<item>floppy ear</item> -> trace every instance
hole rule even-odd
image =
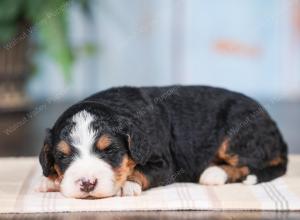
[[[56,173],[54,169],[54,159],[52,151],[53,147],[52,142],[52,133],[50,129],[47,129],[46,132],[46,136],[45,138],[43,147],[39,155],[39,160],[43,170],[43,175],[47,177],[51,175],[57,174]]]
[[[130,155],[134,161],[138,164],[145,165],[151,155],[151,144],[152,146],[150,134],[149,136],[143,131],[135,126],[131,126],[131,128],[129,132],[129,134],[127,134],[128,140],[128,146],[130,154]]]

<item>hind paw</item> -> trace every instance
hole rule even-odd
[[[228,178],[228,177],[225,171],[221,168],[217,166],[213,166],[208,168],[201,174],[199,181],[200,184],[207,185],[221,185],[225,184]]]
[[[255,175],[248,175],[244,181],[243,180],[243,184],[248,185],[255,185],[257,182],[257,176]]]

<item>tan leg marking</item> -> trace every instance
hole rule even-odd
[[[136,170],[133,171],[133,172],[128,178],[129,181],[133,181],[139,183],[142,187],[143,190],[148,189],[150,185],[148,178],[142,173],[140,171]]]
[[[123,160],[120,166],[114,169],[116,180],[116,185],[121,186],[124,184],[127,179],[128,176],[131,175],[136,164],[135,163],[133,160],[129,159],[127,155],[126,154],[123,158]]]
[[[245,166],[241,167],[235,167],[227,165],[221,165],[223,166],[219,166],[227,173],[228,177],[227,182],[232,183],[240,181],[244,179],[249,173],[250,172],[248,167]]]
[[[225,162],[225,163],[230,165],[233,166],[237,166],[239,162],[239,156],[236,154],[230,154],[229,151],[229,140],[230,139],[226,138],[225,139],[220,146],[216,154],[215,162],[218,164],[219,163]]]
[[[269,166],[276,166],[280,164],[284,163],[284,161],[282,157],[280,156],[279,156],[275,158],[270,161],[269,162]]]

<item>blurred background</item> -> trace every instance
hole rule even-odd
[[[268,109],[282,131],[290,147],[290,153],[300,153],[300,0],[246,0],[242,1],[234,0],[126,0],[1,0],[0,7],[0,156],[29,156],[36,155],[41,147],[45,128],[52,126],[56,118],[71,104],[95,92],[114,86],[130,85],[137,86],[181,84],[185,85],[200,84],[222,87],[238,91],[257,99]]]

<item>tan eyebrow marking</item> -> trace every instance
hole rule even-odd
[[[66,143],[66,142],[62,140],[62,141],[59,142],[57,146],[58,146],[58,150],[67,155],[70,155],[71,151],[70,145]]]
[[[106,134],[103,134],[99,139],[96,144],[96,146],[99,150],[103,150],[107,148],[112,142],[110,136]]]

